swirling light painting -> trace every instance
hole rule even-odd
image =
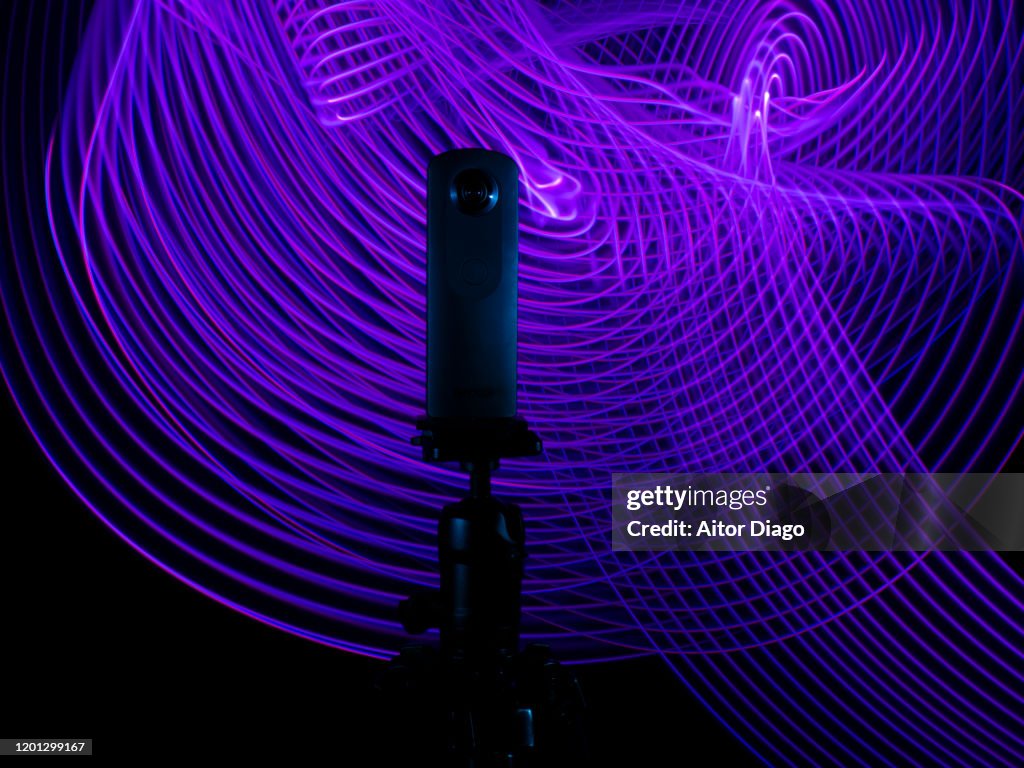
[[[318,642],[385,659],[406,640],[394,610],[401,597],[437,581],[435,533],[438,508],[463,493],[464,474],[424,462],[409,442],[424,401],[426,160],[445,149],[480,146],[513,155],[521,169],[520,410],[546,443],[543,457],[504,462],[494,491],[524,507],[529,539],[524,632],[578,663],[656,653],[763,762],[774,765],[1015,765],[1024,751],[1022,579],[998,553],[612,553],[609,541],[611,472],[1000,471],[1021,441],[1024,271],[1024,69],[1019,8],[1004,2],[769,0],[757,2],[505,2],[103,0],[93,10],[42,162],[17,169],[46,205],[22,230],[8,201],[11,254],[4,277],[4,377],[42,449],[96,515],[153,562],[232,609]]]

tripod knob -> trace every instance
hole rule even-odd
[[[421,634],[432,628],[439,628],[441,621],[441,608],[440,593],[436,590],[422,590],[401,601],[398,607],[399,619],[404,629],[411,634]]]

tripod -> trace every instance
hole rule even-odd
[[[401,603],[398,611],[405,630],[415,635],[434,627],[440,630],[440,648],[418,645],[406,646],[377,683],[390,708],[399,718],[433,721],[422,746],[449,765],[465,768],[543,766],[570,759],[577,765],[586,761],[582,696],[574,676],[552,657],[546,645],[532,644],[520,653],[520,616],[525,534],[520,507],[492,497],[490,477],[502,458],[536,455],[543,449],[540,441],[521,418],[455,422],[425,418],[416,422],[421,434],[412,441],[423,449],[424,460],[432,462],[457,461],[469,475],[469,496],[442,509],[438,532],[440,590],[417,593]]]

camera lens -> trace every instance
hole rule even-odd
[[[496,204],[498,196],[497,184],[491,175],[480,169],[469,169],[461,172],[455,177],[453,188],[453,197],[459,208],[464,213],[476,215],[488,211]]]

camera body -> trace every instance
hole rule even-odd
[[[467,420],[511,418],[516,415],[517,362],[518,233],[518,168],[510,156],[479,148],[445,152],[430,160],[427,176],[427,415],[436,419]]]

